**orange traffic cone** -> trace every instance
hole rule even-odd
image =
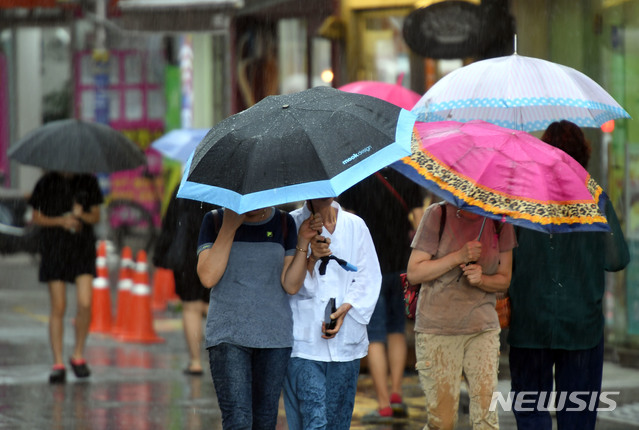
[[[110,333],[112,324],[112,311],[111,304],[109,276],[107,264],[106,249],[106,242],[101,240],[98,246],[96,262],[97,276],[93,279],[92,300],[92,317],[89,331],[97,333]]]
[[[171,271],[170,276],[167,281],[166,285],[166,289],[167,301],[170,302],[178,302],[182,299],[178,296],[176,292],[175,277],[175,273],[172,269]]]
[[[131,291],[133,284],[133,270],[135,266],[132,257],[132,251],[129,246],[125,246],[122,251],[119,273],[119,278],[117,286],[118,293],[117,298],[117,308],[115,322],[113,327],[112,334],[117,337],[124,334],[126,326],[128,326],[127,321],[131,314],[130,300],[131,298]]]
[[[137,261],[133,279],[133,285],[131,290],[130,307],[131,311],[129,321],[129,325],[125,330],[121,338],[125,342],[155,343],[164,342],[164,339],[157,336],[153,327],[153,320],[147,260],[147,253],[143,250],[139,250],[137,257]]]
[[[166,309],[168,301],[175,301],[176,297],[179,301],[179,299],[175,293],[175,285],[174,274],[172,270],[156,266],[153,278],[153,299],[152,306],[154,310],[161,311]]]

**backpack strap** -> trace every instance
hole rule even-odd
[[[282,234],[283,240],[285,244],[286,242],[288,230],[287,215],[285,211],[277,209],[280,213],[281,218]]]
[[[503,222],[496,220],[493,219],[493,221],[496,233],[499,238],[499,236],[500,234],[504,224]]]
[[[220,215],[218,210],[212,210],[211,212],[213,217],[215,228],[215,233],[217,234],[219,233],[220,225]]]
[[[406,213],[410,212],[407,204],[399,193],[378,170],[374,175],[391,193],[402,207]]]
[[[446,221],[446,203],[444,202],[440,202],[441,212],[440,222],[439,237],[439,241],[441,241],[441,239],[445,225]]]

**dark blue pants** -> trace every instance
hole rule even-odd
[[[291,352],[291,348],[278,348],[268,349],[248,348],[225,343],[209,348],[210,368],[222,416],[224,430],[247,429],[267,429],[272,430],[276,428],[280,394],[286,373],[287,366]]]
[[[406,316],[402,285],[400,279],[400,272],[387,273],[382,275],[382,283],[379,297],[367,328],[369,342],[375,342],[386,343],[388,334],[397,333],[405,333]]]
[[[603,362],[603,337],[598,345],[592,349],[582,350],[538,349],[510,347],[509,359],[512,385],[512,390],[516,399],[519,392],[545,393],[546,402],[541,408],[547,410],[547,402],[553,389],[553,368],[557,408],[556,414],[558,430],[586,430],[595,428],[597,413],[597,404],[591,405],[593,393],[598,397],[601,390]],[[519,430],[552,430],[552,419],[549,411],[538,409],[538,395],[526,394],[525,408],[533,411],[518,411],[513,401],[513,410]],[[572,402],[569,397],[572,392],[583,392],[578,397],[578,402]],[[570,409],[583,408],[583,402],[588,403],[584,411],[570,411]],[[560,409],[562,392],[566,403]]]

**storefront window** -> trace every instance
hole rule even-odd
[[[280,20],[278,25],[279,51],[278,56],[280,93],[289,94],[317,86],[331,86],[333,74],[331,67],[331,48],[330,41],[320,38],[312,38],[310,45],[312,52],[307,56],[307,24],[305,20],[297,19]],[[309,66],[307,58],[310,58],[310,67],[311,71],[310,84],[308,75]]]
[[[314,38],[312,41],[313,52],[312,53],[312,80],[313,86],[331,86],[333,81],[334,73],[332,69],[331,58],[331,43],[329,40],[321,38]]]
[[[132,50],[123,51],[111,50],[109,54],[109,79],[108,83],[109,109],[109,121],[111,126],[121,130],[142,127],[161,129],[164,125],[164,112],[165,106],[163,92],[164,88],[162,82],[144,81],[149,77],[158,77],[156,72],[150,74],[146,71],[151,67],[146,64],[150,56],[143,52]],[[75,85],[76,101],[80,118],[86,120],[95,120],[95,85],[94,66],[92,52],[86,51],[77,53],[78,74],[79,78]],[[159,65],[159,60],[155,59],[154,71]]]
[[[403,85],[408,87],[410,83],[410,51],[404,41],[402,34],[402,29],[405,16],[409,13],[411,9],[390,9],[386,10],[371,10],[355,12],[355,19],[357,31],[356,43],[360,46],[356,47],[357,62],[356,73],[353,80],[372,80],[390,83],[401,81]]]
[[[159,89],[155,90],[149,90],[147,94],[148,98],[148,115],[149,119],[157,120],[161,120],[164,118],[165,110],[165,102],[164,104],[165,97],[163,89]]]
[[[135,121],[140,120],[143,116],[143,105],[142,92],[138,90],[131,89],[125,92],[125,118],[128,120]]]
[[[606,321],[613,334],[608,338],[616,343],[639,345],[639,129],[636,120],[616,120],[613,132],[604,136],[607,142],[606,150],[608,157],[607,191],[624,223],[626,238],[631,252],[631,262],[625,270],[625,295],[620,287],[624,272],[611,275],[616,281],[607,283],[606,300]],[[600,50],[603,85],[634,119],[638,116],[636,99],[639,92],[639,83],[636,78],[639,67],[639,1],[617,1],[603,0],[600,11],[595,21],[600,23]]]
[[[278,55],[280,94],[291,94],[308,88],[307,67],[306,59],[307,51],[306,41],[307,39],[306,21],[298,19],[287,19],[279,21],[278,26],[279,49]]]
[[[142,56],[137,53],[133,54],[124,56],[124,79],[127,84],[136,84],[142,82]]]
[[[109,67],[110,71],[109,76],[109,80],[110,84],[120,84],[120,58],[114,55],[110,55],[109,60]]]

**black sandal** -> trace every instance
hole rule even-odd
[[[64,367],[58,368],[54,367],[51,372],[49,376],[49,383],[52,384],[64,384],[66,381],[66,370]]]
[[[70,364],[74,373],[77,378],[84,378],[89,377],[91,373],[90,370],[87,365],[85,360],[77,361],[72,360],[74,359],[70,359]]]
[[[203,370],[193,370],[187,367],[187,368],[183,370],[183,372],[185,375],[192,376],[199,376],[203,375]]]

